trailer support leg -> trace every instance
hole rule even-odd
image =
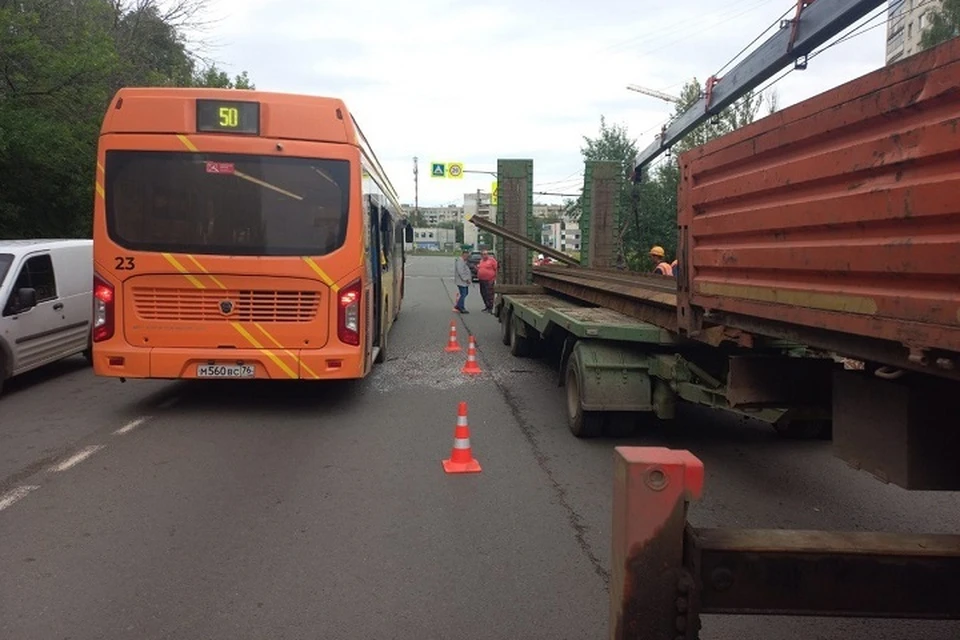
[[[615,454],[612,544],[612,572],[610,590],[610,637],[616,640],[675,640],[696,639],[699,630],[695,583],[684,567],[684,533],[688,503],[701,497],[704,478],[703,463],[690,452],[656,447],[615,447]]]

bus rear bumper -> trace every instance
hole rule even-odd
[[[285,349],[202,349],[117,347],[95,344],[93,355],[95,375],[107,377],[173,379],[302,379],[307,380],[360,378],[364,376],[363,359],[361,349],[340,345],[315,350]]]

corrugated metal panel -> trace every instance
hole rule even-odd
[[[909,346],[960,350],[960,41],[956,40],[891,67],[887,67],[783,111],[682,156],[681,227],[688,227],[682,254],[685,270],[681,298],[699,307],[901,342]],[[680,319],[692,328],[693,318]]]

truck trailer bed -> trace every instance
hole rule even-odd
[[[562,328],[579,339],[590,338],[604,340],[653,344],[674,344],[679,339],[671,332],[608,308],[589,306],[550,295],[537,294],[517,295],[511,294],[502,296],[502,303],[509,307],[515,317],[522,320],[542,334],[549,334],[553,325]]]

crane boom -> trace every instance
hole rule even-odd
[[[644,94],[664,100],[664,101],[678,103],[680,102],[680,98],[652,89],[632,84],[625,87],[629,90]]]
[[[794,60],[802,68],[809,53],[881,4],[883,0],[797,0],[797,12],[793,20],[785,20],[778,31],[721,78],[708,78],[705,95],[665,128],[650,145],[641,152],[637,158],[633,181],[640,181],[641,169],[700,124],[720,112],[750,90],[755,88]]]

